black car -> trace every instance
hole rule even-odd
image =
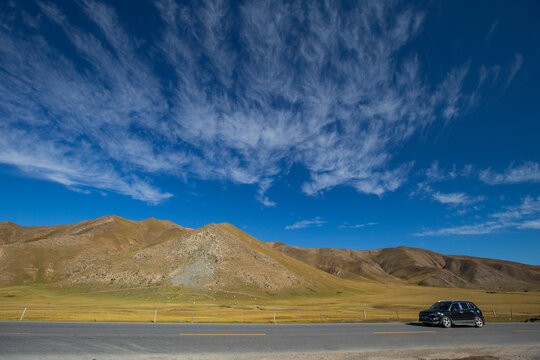
[[[469,324],[480,328],[484,326],[485,322],[482,312],[474,303],[467,301],[441,300],[432,305],[430,309],[424,310],[419,313],[419,321],[425,324],[438,325],[448,328],[455,324],[456,325]]]

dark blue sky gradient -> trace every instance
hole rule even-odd
[[[405,245],[451,254],[462,254],[540,264],[540,86],[540,4],[536,1],[498,1],[394,2],[345,2],[328,7],[318,2],[243,2],[207,1],[197,4],[169,1],[28,1],[2,1],[0,15],[0,218],[28,226],[70,223],[112,214],[135,220],[156,217],[194,228],[213,222],[229,222],[264,241],[280,241],[297,246],[366,249]]]

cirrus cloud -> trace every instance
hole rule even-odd
[[[320,217],[315,217],[315,218],[308,220],[302,220],[290,225],[288,225],[284,228],[287,230],[291,230],[300,229],[311,227],[322,227],[326,222],[327,221],[323,221]]]
[[[457,235],[478,235],[489,234],[499,232],[505,229],[515,228],[520,229],[539,229],[540,223],[538,219],[540,212],[540,197],[535,198],[527,195],[518,205],[510,206],[505,207],[503,211],[489,214],[489,219],[482,222],[448,227],[432,230],[426,230],[412,234],[416,236],[434,236]]]
[[[414,162],[394,163],[394,152],[417,133],[439,119],[447,121],[469,109],[475,96],[462,90],[471,64],[455,64],[438,83],[428,83],[417,55],[405,48],[421,32],[426,14],[410,6],[397,6],[389,2],[362,2],[347,8],[326,3],[204,1],[198,6],[166,0],[157,1],[151,10],[158,24],[145,34],[131,32],[123,10],[98,1],[86,0],[69,11],[56,2],[38,1],[38,13],[31,13],[13,3],[3,4],[5,16],[0,18],[0,108],[2,138],[0,161],[17,167],[26,174],[74,186],[108,190],[156,204],[172,196],[153,185],[153,179],[163,175],[187,179],[221,180],[256,186],[255,197],[265,206],[277,205],[266,194],[272,184],[295,163],[304,167],[309,174],[301,188],[306,195],[315,195],[338,186],[349,186],[361,193],[380,196],[403,185]],[[515,72],[519,69],[522,58],[516,58]]]
[[[503,172],[501,173],[494,172],[490,169],[480,171],[479,176],[480,180],[490,185],[509,184],[525,183],[527,182],[536,183],[540,182],[540,164],[529,161],[517,166],[512,165]]]

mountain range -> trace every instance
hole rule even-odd
[[[285,293],[319,293],[347,287],[361,288],[365,283],[391,283],[409,285],[490,289],[540,289],[540,267],[507,261],[455,255],[445,255],[427,250],[407,247],[364,250],[325,248],[300,248],[277,242],[262,242],[228,223],[211,224],[195,229],[186,228],[165,220],[149,219],[141,221],[130,221],[117,216],[108,216],[71,225],[25,227],[9,222],[0,222],[0,287],[36,283],[44,283],[62,287],[73,286],[141,287],[163,285],[252,293],[263,292],[274,294]]]
[[[498,289],[521,289],[540,288],[540,266],[536,266],[501,260],[458,255],[445,255],[428,250],[404,246],[371,250],[359,250],[326,248],[306,248],[290,246],[283,243],[269,243],[276,249],[295,258],[322,270],[342,278],[351,279],[368,279],[381,282],[400,282],[412,285],[463,288]]]

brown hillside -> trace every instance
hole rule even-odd
[[[72,225],[64,225],[37,227],[25,227],[9,222],[0,223],[0,286],[44,282],[48,283],[58,281],[78,272],[82,271],[98,262],[120,255],[127,251],[132,251],[165,241],[182,233],[191,231],[170,222],[153,219],[149,219],[139,222],[127,220],[116,216],[106,216],[95,220],[85,221]]]
[[[195,230],[183,228],[171,222],[153,219],[136,222],[113,216],[101,218],[72,225],[27,228],[11,223],[0,223],[0,233],[3,237],[0,249],[0,285],[12,285],[38,282],[53,283],[59,286],[90,285],[121,287],[137,287],[155,285],[187,286],[196,288],[274,293],[285,292],[309,292],[348,286],[346,281],[338,279],[273,249],[230,224],[210,224]]]
[[[64,283],[75,284],[114,284],[124,287],[133,287],[150,285],[169,284],[211,289],[230,290],[246,290],[276,292],[287,290],[299,290],[309,288],[321,288],[321,284],[333,281],[330,276],[267,247],[257,240],[229,224],[211,224],[138,251],[127,253],[120,257],[97,263],[67,279]]]
[[[115,216],[107,216],[101,218],[68,225],[25,227],[9,222],[0,222],[0,286],[40,283],[54,284],[58,286],[91,285],[118,287],[137,287],[153,285],[169,285],[244,292],[295,293],[330,291],[349,287],[362,288],[363,284],[376,282],[451,287],[497,289],[540,289],[540,267],[498,260],[444,255],[421,249],[402,247],[363,251],[344,249],[322,248],[311,249],[290,246],[282,243],[263,243],[230,224],[210,224],[194,230],[179,226],[169,221],[153,219],[131,221]]]
[[[388,248],[364,251],[345,249],[321,248],[305,248],[290,246],[283,243],[267,243],[272,247],[297,259],[325,271],[347,279],[367,278],[380,281],[391,282],[395,281],[418,285],[448,287],[498,289],[540,289],[540,266],[527,265],[508,261],[463,256],[445,255],[423,249],[406,247]]]

